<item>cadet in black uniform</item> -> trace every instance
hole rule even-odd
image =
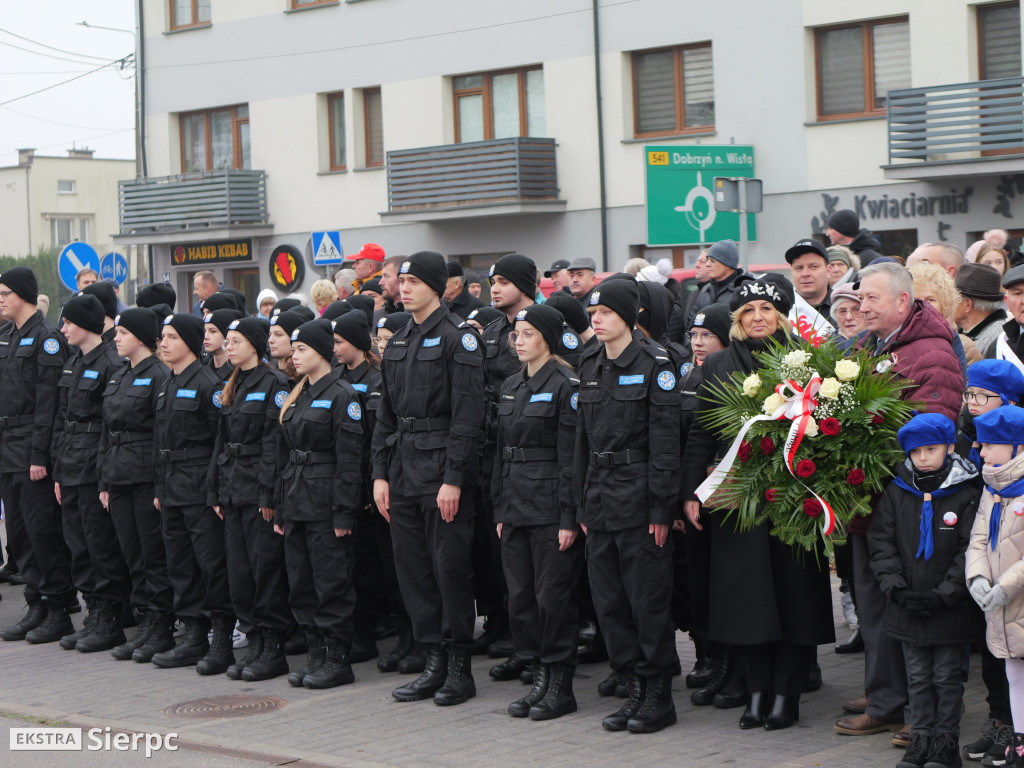
[[[116,352],[116,347],[114,342],[115,334],[115,319],[117,315],[118,300],[113,285],[104,281],[99,281],[83,288],[82,295],[93,295],[99,300],[104,312],[103,323],[103,330],[100,335],[103,341],[109,346],[112,351]]]
[[[562,350],[559,354],[577,370],[584,354],[598,347],[600,343],[595,335],[587,313],[572,295],[563,291],[559,291],[551,294],[544,304],[559,311],[563,316],[566,324],[580,342],[576,347],[571,347],[571,339],[563,338]]]
[[[174,649],[153,655],[152,662],[159,667],[195,666],[200,674],[221,674],[234,662],[231,637],[235,622],[228,587],[223,522],[207,504],[206,476],[216,437],[222,383],[211,369],[202,365],[198,358],[203,342],[204,323],[194,315],[181,313],[165,317],[160,346],[163,361],[172,373],[158,397],[154,434],[156,457],[155,504],[160,511],[169,574],[174,592],[174,611],[185,627]],[[212,644],[206,638],[212,622],[213,630]]]
[[[225,385],[233,369],[225,346],[226,334],[231,323],[242,318],[243,314],[235,309],[219,309],[207,315],[204,320],[204,329],[203,350],[209,357],[208,365]]]
[[[154,504],[154,481],[155,475],[153,437],[156,404],[170,373],[153,354],[159,340],[160,322],[152,309],[127,309],[116,318],[115,339],[118,355],[129,363],[117,371],[106,385],[103,402],[103,429],[100,435],[98,459],[100,501],[109,512],[131,580],[131,604],[138,618],[138,628],[134,637],[111,650],[114,659],[149,662],[155,653],[173,648],[173,595],[167,569],[160,514]]]
[[[573,482],[585,533],[589,576],[598,617],[614,671],[626,677],[628,700],[618,711],[604,719],[602,726],[611,731],[652,732],[677,722],[671,694],[672,672],[677,662],[670,605],[672,585],[672,541],[668,536],[679,502],[679,436],[680,406],[676,373],[665,350],[649,340],[633,338],[639,307],[639,294],[635,281],[618,280],[602,283],[589,297],[593,326],[604,347],[585,356],[581,365],[577,438]]]
[[[379,356],[383,356],[384,351],[388,341],[397,331],[402,329],[412,318],[412,314],[405,312],[394,312],[390,314],[382,316],[377,320],[376,327],[375,347]]]
[[[226,342],[228,361],[233,370],[221,395],[221,411],[213,457],[207,477],[208,503],[224,522],[225,545],[231,603],[240,624],[248,628],[248,644],[246,656],[226,669],[228,678],[252,681],[272,678],[289,672],[283,643],[295,624],[289,609],[283,543],[273,530],[275,483],[278,473],[278,418],[290,388],[286,375],[261,361],[267,349],[268,325],[254,318],[234,319],[228,327]]]
[[[504,313],[492,307],[483,307],[471,311],[466,318],[469,325],[475,329],[482,335],[484,330],[488,324],[503,317]]]
[[[136,295],[136,307],[141,308],[152,308],[159,319],[167,314],[172,314],[176,300],[176,293],[170,283],[159,282],[144,286]],[[167,307],[169,312],[162,316],[158,308]]]
[[[65,340],[36,308],[38,285],[34,273],[26,267],[13,267],[0,274],[0,314],[9,321],[0,331],[0,449],[0,495],[4,504],[8,537],[21,574],[26,580],[24,595],[29,609],[19,623],[0,629],[0,639],[53,643],[73,628],[66,611],[75,603],[75,590],[71,583],[70,560],[61,532],[60,509],[53,492],[51,474],[51,437],[58,404],[57,385],[69,353]]]
[[[354,682],[349,655],[352,643],[355,594],[353,586],[355,513],[365,498],[362,469],[363,437],[363,413],[356,391],[332,369],[334,342],[331,321],[320,319],[301,325],[292,335],[293,363],[302,377],[281,408],[280,475],[274,530],[284,534],[291,607],[309,642],[307,665],[287,678],[291,685],[312,688],[329,688]]]
[[[510,715],[545,721],[577,710],[572,687],[578,640],[578,615],[574,588],[580,572],[582,545],[576,545],[578,529],[572,479],[579,381],[571,367],[550,353],[562,343],[563,319],[558,311],[543,305],[533,305],[518,312],[512,338],[523,369],[509,377],[502,387],[498,409],[497,450],[491,489],[509,597],[509,614],[515,655],[535,664],[533,688],[527,696],[510,704]]]
[[[399,271],[402,301],[414,319],[392,336],[384,353],[382,397],[372,444],[374,497],[378,510],[390,521],[401,592],[412,622],[416,641],[427,645],[425,670],[417,680],[392,692],[402,702],[432,697],[438,705],[460,704],[476,694],[470,667],[474,621],[470,552],[473,527],[473,507],[467,491],[476,483],[478,449],[484,416],[482,357],[479,337],[467,324],[440,304],[448,276],[444,257],[434,252],[418,252],[403,263]]]
[[[64,537],[71,553],[73,583],[85,598],[88,613],[81,628],[61,638],[61,648],[86,652],[108,650],[126,641],[121,620],[129,604],[131,585],[129,572],[121,553],[112,521],[99,498],[97,457],[102,429],[103,393],[107,384],[125,364],[111,345],[103,341],[104,309],[95,295],[83,294],[69,300],[63,307],[63,333],[74,352],[65,364],[58,386],[59,402],[53,436],[55,494],[61,506]]]
[[[276,362],[278,368],[293,382],[299,378],[295,371],[292,360],[291,334],[301,325],[305,322],[302,315],[294,311],[287,310],[271,317],[268,344],[269,354],[272,362]]]

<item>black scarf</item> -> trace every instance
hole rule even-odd
[[[785,329],[780,328],[770,336],[762,339],[753,339],[749,338],[741,342],[734,341],[729,347],[738,364],[738,369],[746,373],[751,373],[759,370],[762,366],[761,362],[752,355],[756,352],[761,352],[768,348],[768,338],[771,338],[786,347],[792,346],[793,340],[791,336]]]

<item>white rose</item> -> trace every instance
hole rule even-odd
[[[763,405],[763,410],[766,415],[772,415],[778,408],[784,404],[784,399],[776,393],[773,393],[766,398]]]
[[[753,397],[758,393],[762,385],[762,382],[759,376],[755,373],[746,378],[743,383],[743,391],[746,396]]]
[[[819,395],[824,398],[835,399],[839,396],[841,385],[839,381],[836,378],[830,377],[825,379],[822,383],[819,391]]]
[[[819,434],[819,429],[817,423],[813,418],[809,418],[806,426],[805,435],[807,437],[813,437]]]
[[[839,380],[844,382],[851,381],[859,375],[860,369],[858,364],[849,360],[841,360],[836,364],[835,371]]]
[[[784,358],[783,363],[790,367],[799,367],[804,365],[809,361],[811,356],[809,352],[799,350],[788,353]]]

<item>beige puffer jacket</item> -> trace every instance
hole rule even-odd
[[[985,613],[987,625],[986,640],[991,653],[998,658],[1024,658],[1024,496],[1002,498],[998,540],[995,550],[991,549],[988,541],[989,521],[994,496],[985,490],[974,523],[966,556],[966,578],[968,585],[977,577],[983,577],[993,585],[999,584],[1011,600],[1008,605],[995,608]],[[1024,476],[1024,452],[1006,464],[994,469],[986,466],[982,472],[986,484],[998,490]]]

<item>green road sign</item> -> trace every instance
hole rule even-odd
[[[688,245],[714,242],[723,239],[739,239],[741,214],[715,211],[712,182],[716,176],[754,177],[754,154],[752,146],[734,145],[701,145],[688,147],[670,146],[645,146],[648,230],[647,245]],[[755,215],[748,212],[748,241],[756,240]]]

